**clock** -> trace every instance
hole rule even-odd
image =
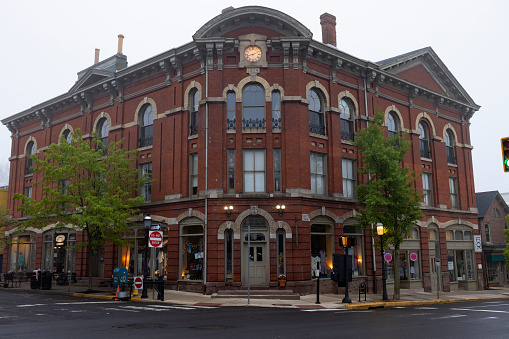
[[[245,49],[244,54],[245,59],[250,62],[255,62],[261,59],[262,53],[260,48],[256,46],[250,46]]]

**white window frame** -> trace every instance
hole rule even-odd
[[[244,149],[243,152],[243,191],[246,193],[262,193],[266,192],[266,160],[265,149]]]
[[[342,158],[342,171],[343,193],[343,197],[350,198],[355,198],[356,178],[356,168],[354,159],[346,158]]]
[[[325,195],[327,191],[327,161],[326,154],[319,153],[315,152],[311,152],[310,157],[310,171],[311,189],[311,193],[321,195]],[[321,164],[322,164],[321,168],[317,165],[319,164],[318,160],[321,160]],[[318,184],[321,181],[322,182],[321,189]]]

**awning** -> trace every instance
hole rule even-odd
[[[496,262],[505,261],[505,256],[503,255],[487,255],[486,259],[488,263],[489,262]]]

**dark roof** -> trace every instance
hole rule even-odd
[[[500,195],[498,191],[487,191],[489,192],[485,192],[475,193],[476,200],[476,204],[478,209],[478,218],[484,218],[484,217],[488,211],[493,201],[497,196],[498,195]],[[501,200],[503,201],[502,197]]]
[[[388,64],[397,61],[401,59],[404,59],[408,57],[413,54],[419,54],[427,51],[431,48],[430,47],[427,47],[412,51],[396,56],[376,62],[379,65],[383,68]]]

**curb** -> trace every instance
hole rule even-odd
[[[404,307],[413,306],[417,306],[439,304],[455,303],[468,302],[483,301],[498,300],[509,300],[509,297],[492,297],[488,298],[478,298],[456,299],[434,300],[410,301],[399,301],[379,302],[360,304],[351,304],[345,305],[346,309],[353,310],[366,310],[376,308]]]

